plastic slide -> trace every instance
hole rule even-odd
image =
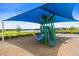
[[[39,34],[37,37],[37,41],[38,43],[42,43],[44,38],[44,35],[43,34]]]

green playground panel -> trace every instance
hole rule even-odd
[[[43,15],[42,18],[42,23],[40,27],[41,34],[44,36],[41,40],[44,42],[41,42],[45,45],[54,46],[56,45],[57,41],[55,33],[54,24],[54,16],[56,15],[53,15],[48,18],[47,16]],[[48,21],[50,25],[47,25]]]

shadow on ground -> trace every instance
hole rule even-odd
[[[54,47],[45,46],[41,44],[39,44],[36,42],[36,38],[32,36],[27,36],[29,37],[21,37],[17,39],[17,38],[11,40],[7,40],[7,42],[15,45],[23,49],[28,51],[34,55],[37,56],[57,56],[58,52],[58,51],[60,47],[63,43],[67,43],[68,42],[64,42],[69,39],[71,39],[66,37],[61,37],[57,36],[58,40],[58,44]]]

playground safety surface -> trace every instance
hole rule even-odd
[[[75,34],[56,34],[58,39],[58,43],[55,47],[51,47],[43,45],[44,44],[38,44],[36,41],[36,37],[35,39],[36,36],[21,37],[7,40],[3,43],[2,44],[0,40],[0,55],[3,56],[58,56],[56,55],[65,56],[74,56],[72,55],[77,56],[79,56],[79,35]]]

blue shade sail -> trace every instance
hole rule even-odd
[[[79,21],[79,4],[75,4],[75,7],[73,9],[73,13],[72,14],[74,19],[75,19]]]
[[[54,21],[55,23],[58,22],[77,22],[77,20],[66,18],[59,16],[56,15],[54,19],[56,20]]]
[[[73,18],[72,15],[72,11],[75,4],[69,3],[54,3],[50,4],[47,4],[42,7],[43,9],[55,14],[60,16],[72,19]]]
[[[38,7],[44,5],[43,3],[0,3],[0,21],[3,20],[7,19],[20,14],[33,9]]]
[[[22,21],[31,22],[38,23],[42,23],[42,22],[41,18],[43,13],[44,15],[48,16],[52,13],[50,13],[42,9],[38,8],[31,11],[27,12],[26,12],[17,16],[16,16],[12,18],[6,20],[10,20],[11,22],[11,20],[16,21]]]
[[[55,14],[66,18],[74,19],[78,20],[79,19],[78,15],[79,17],[79,3],[53,3],[51,4],[46,4],[43,6],[41,7],[45,10],[47,10],[47,11]]]
[[[55,22],[70,22],[70,21],[77,21],[77,20],[75,20],[75,18],[73,16],[77,16],[75,15],[76,11],[79,12],[78,6],[79,7],[79,4],[75,4],[75,3],[49,3],[49,4],[45,4],[46,5],[41,6],[27,12],[25,12],[16,16],[8,19],[6,19],[7,21],[25,21],[25,22],[34,22],[34,23],[39,23],[39,24],[42,24],[42,19],[41,18],[43,14],[45,15],[48,16],[52,14],[53,15],[54,14],[54,15],[57,15],[55,16],[55,19],[54,18]],[[76,5],[78,5],[77,8]],[[75,7],[76,7],[76,8]],[[75,8],[75,9],[74,9]]]

